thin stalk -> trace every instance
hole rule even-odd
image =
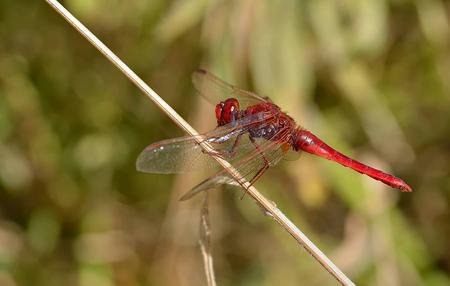
[[[205,272],[208,286],[217,286],[213,264],[213,259],[211,247],[211,229],[209,215],[208,203],[209,199],[208,198],[208,192],[206,192],[201,212],[200,219],[200,236],[199,243],[203,259]]]
[[[235,180],[239,183],[264,211],[268,214],[279,224],[302,246],[339,282],[343,285],[355,285],[325,254],[308,239],[306,235],[302,232],[272,203],[261,194],[242,177],[232,165],[225,160],[213,155],[213,157],[221,166],[231,174]],[[53,8],[96,48],[127,77],[168,116],[181,128],[192,136],[199,136],[198,132],[186,122],[183,118],[140,78],[104,44],[77,19],[56,0],[45,0]],[[212,153],[213,148],[208,144],[204,142],[200,142],[201,137],[197,137],[202,148],[206,149],[207,153]]]

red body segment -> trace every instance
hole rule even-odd
[[[328,145],[309,131],[297,126],[294,120],[273,103],[267,102],[250,106],[236,113],[236,109],[239,105],[236,99],[232,98],[218,104],[216,108],[216,115],[219,126],[224,125],[244,117],[264,112],[271,112],[273,116],[270,122],[265,122],[264,127],[260,127],[257,123],[249,131],[250,136],[257,137],[262,137],[270,141],[280,140],[284,143],[288,143],[296,151],[305,151],[309,153],[338,163],[386,184],[394,188],[407,192],[413,191],[404,181],[396,177],[352,159],[346,156]],[[287,130],[291,134],[289,137],[283,136],[283,138],[273,134],[278,134],[280,129]],[[268,131],[275,130],[272,132]]]
[[[394,188],[396,188],[406,192],[411,192],[412,190],[404,181],[382,171],[361,163],[348,157],[332,148],[308,130],[301,129],[297,130],[296,139],[294,143],[294,150],[303,150],[307,152],[338,163],[342,165],[350,168],[360,173],[367,175],[374,179],[382,182]]]

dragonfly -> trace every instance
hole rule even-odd
[[[167,174],[193,172],[197,170],[214,168],[218,166],[215,156],[227,160],[240,174],[241,178],[246,180],[252,185],[271,167],[279,163],[283,159],[296,159],[302,151],[336,162],[355,171],[368,176],[402,192],[411,192],[412,188],[401,179],[353,159],[345,155],[331,147],[308,130],[296,124],[293,118],[283,111],[267,97],[261,97],[252,92],[240,89],[220,79],[206,70],[200,69],[193,73],[192,78],[193,84],[200,95],[215,106],[215,115],[217,122],[217,127],[211,131],[197,136],[187,136],[165,140],[151,144],[142,151],[138,157],[136,163],[136,170],[147,173]],[[238,180],[231,175],[226,170],[222,169],[193,188],[180,199],[186,200],[203,191],[213,189],[221,185],[241,186]],[[207,151],[201,146],[201,142],[208,143],[214,151]]]

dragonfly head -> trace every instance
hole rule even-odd
[[[215,112],[218,125],[218,126],[222,126],[238,119],[239,109],[239,103],[237,99],[233,98],[229,98],[217,104],[216,107]]]

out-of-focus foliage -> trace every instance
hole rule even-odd
[[[334,146],[365,162],[390,171],[408,182],[415,189],[412,194],[399,193],[347,169],[304,154],[299,161],[282,163],[270,172],[256,185],[297,223],[358,285],[449,285],[450,257],[449,201],[450,173],[450,4],[440,0],[315,1],[209,0],[136,0],[132,1],[68,0],[63,3],[181,114],[203,132],[214,126],[213,107],[203,102],[193,91],[189,74],[198,67],[205,67],[230,82],[271,98],[304,125]],[[201,197],[181,203],[176,199],[208,174],[173,176],[139,174],[135,170],[135,158],[148,143],[184,134],[177,127],[43,1],[0,1],[0,285],[206,285],[197,241]],[[218,285],[336,285],[335,281],[278,226],[262,214],[250,199],[236,192],[222,191],[211,194],[212,240]]]

